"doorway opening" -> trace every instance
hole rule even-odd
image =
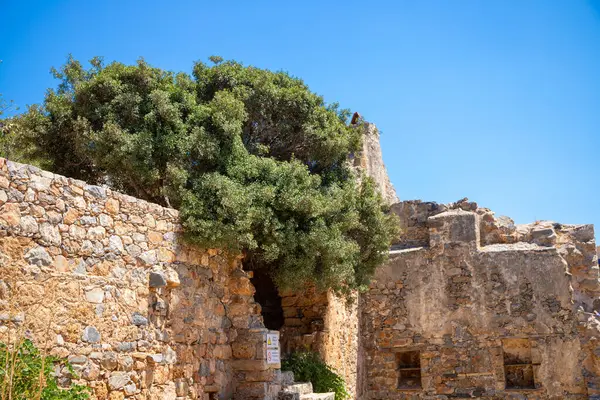
[[[253,277],[251,278],[251,282],[254,286],[256,290],[254,297],[255,301],[260,304],[262,309],[261,313],[263,317],[265,328],[272,330],[280,330],[284,323],[284,315],[282,305],[282,300],[276,287],[273,281],[267,272],[261,269],[257,269],[253,271]]]

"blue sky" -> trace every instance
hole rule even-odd
[[[57,85],[49,73],[50,66],[61,66],[69,52],[82,61],[97,55],[132,64],[140,55],[157,67],[190,72],[193,61],[215,55],[264,68],[286,71],[305,80],[314,91],[359,113],[380,127],[385,161],[400,198],[450,202],[466,197],[522,223],[546,218],[566,223],[594,223],[600,233],[600,80],[600,1],[572,0],[473,0],[337,2],[227,1],[154,2],[150,1],[54,1],[0,0],[0,60],[0,92],[21,107],[41,101],[46,88]]]

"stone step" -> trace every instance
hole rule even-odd
[[[312,383],[308,382],[306,383],[295,383],[288,385],[284,386],[282,391],[286,393],[297,393],[302,395],[307,394],[309,394],[313,392]]]
[[[305,394],[300,396],[300,400],[335,400],[335,392],[329,392],[327,393],[315,393]]]

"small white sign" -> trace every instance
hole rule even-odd
[[[269,334],[271,333],[267,334],[267,349],[279,349],[279,335],[277,334]]]
[[[267,363],[270,364],[279,364],[280,362],[280,353],[279,348],[275,349],[267,349]]]

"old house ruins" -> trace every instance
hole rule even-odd
[[[0,158],[0,341],[13,342],[19,335],[30,338],[49,353],[67,358],[97,399],[286,399],[333,398],[305,393],[284,393],[292,378],[280,371],[279,355],[298,349],[313,349],[342,374],[356,399],[600,399],[600,346],[600,289],[593,226],[539,222],[521,227],[467,200],[448,205],[417,201],[398,201],[383,164],[377,129],[367,123],[363,151],[355,155],[353,163],[373,177],[400,220],[403,233],[390,252],[390,262],[379,268],[369,289],[350,304],[330,293],[319,293],[309,288],[304,293],[278,292],[268,277],[243,268],[242,261],[219,249],[195,249],[181,243],[177,211]],[[74,378],[67,370],[56,371],[62,384]]]

